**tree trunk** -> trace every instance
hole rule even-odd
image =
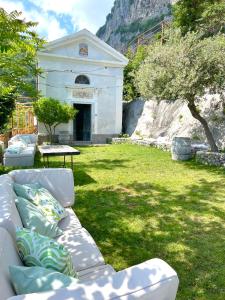
[[[212,152],[218,152],[218,148],[215,142],[214,138],[206,120],[200,115],[198,110],[195,104],[194,100],[189,100],[188,103],[188,107],[193,117],[199,121],[202,125],[204,129],[207,139],[207,140],[210,146]]]
[[[50,125],[44,124],[45,128],[48,133],[49,139],[50,144],[52,144],[52,130]]]

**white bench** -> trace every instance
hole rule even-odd
[[[140,264],[126,269],[119,272],[115,271],[112,266],[105,264],[104,259],[92,237],[82,225],[74,212],[70,207],[74,205],[74,183],[73,174],[70,169],[37,169],[35,170],[18,170],[10,172],[9,174],[0,176],[0,285],[1,289],[0,296],[0,300],[4,300],[8,299],[13,300],[67,300],[71,299],[82,300],[86,299],[89,300],[120,299],[127,300],[139,299],[166,300],[175,300],[179,281],[176,272],[165,262],[159,259],[152,259]],[[50,191],[53,195],[67,210],[68,216],[59,223],[59,227],[64,231],[63,235],[56,239],[60,243],[66,246],[72,256],[74,266],[81,281],[73,288],[64,288],[48,292],[16,296],[10,282],[8,265],[23,265],[15,249],[15,226],[23,226],[14,201],[16,196],[13,190],[13,185],[14,181],[21,184],[38,182]]]
[[[26,147],[22,149],[20,153],[11,153],[7,151],[8,148],[5,151],[3,159],[3,164],[6,166],[32,166],[34,165],[34,161],[36,150],[37,139],[37,135],[33,134],[29,134],[21,135],[18,134],[10,139],[8,142],[8,147],[12,147],[14,145],[18,142],[21,141],[25,143]]]

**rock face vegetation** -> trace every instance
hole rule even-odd
[[[193,118],[199,122],[204,130],[206,139],[210,146],[212,151],[218,151],[214,136],[207,119],[202,113],[199,104],[207,94],[223,95],[225,88],[225,24],[225,5],[224,1],[218,0],[206,0],[191,1],[179,0],[172,8],[173,21],[171,23],[170,27],[163,32],[163,38],[153,40],[150,45],[144,46],[132,55],[128,52],[130,62],[125,71],[124,100],[130,101],[140,96],[147,100],[155,100],[159,101],[166,100],[170,102],[178,101],[186,104]],[[212,106],[211,110],[215,110],[215,118],[216,116],[216,108]],[[220,101],[224,101],[222,97]]]
[[[107,16],[106,23],[98,31],[96,35],[105,41],[110,45],[120,51],[125,52],[130,41],[139,34],[160,22],[164,17],[171,14],[171,6],[172,0],[116,0],[110,14]]]

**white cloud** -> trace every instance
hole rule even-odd
[[[61,28],[59,21],[54,16],[50,15],[46,12],[37,12],[39,11],[33,9],[29,10],[25,8],[22,2],[18,1],[16,2],[7,0],[0,0],[0,6],[4,8],[5,10],[9,12],[13,10],[23,11],[22,17],[29,21],[38,22],[37,31],[42,37],[45,37],[48,41],[53,40],[59,38],[68,34],[66,30],[67,29]]]
[[[17,1],[16,2],[12,1],[4,0],[0,0],[0,7],[2,7],[8,12],[10,12],[14,10],[23,11],[24,11],[24,7],[22,3],[23,2]]]
[[[97,29],[104,24],[106,16],[109,13],[114,1],[115,0],[30,0],[26,2],[26,0],[0,0],[0,6],[8,11],[17,10],[23,12],[23,16],[27,20],[31,21],[38,22],[37,31],[40,35],[45,37],[49,41],[66,35],[72,32],[67,32],[66,28],[63,28],[57,16],[64,14],[70,16],[73,24],[73,30],[81,29],[85,28],[96,34]],[[29,1],[39,8],[37,9],[32,6],[30,7]],[[52,11],[54,14],[53,16]]]
[[[110,11],[113,4],[114,0],[66,0],[65,1],[59,0],[29,0],[34,4],[42,8],[45,12],[49,11],[53,11],[57,14],[67,14],[71,16],[73,21],[75,25],[74,27],[75,29],[78,24],[78,28],[81,29],[85,28],[95,33],[98,29],[98,28],[104,24],[106,16]]]

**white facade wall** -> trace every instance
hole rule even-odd
[[[95,45],[96,41],[91,41],[87,39],[80,39],[74,42],[62,44],[58,47],[46,51],[39,54],[39,65],[44,71],[43,76],[39,78],[39,89],[43,96],[52,97],[60,100],[66,102],[71,105],[78,104],[91,104],[91,132],[92,136],[97,135],[108,135],[109,137],[121,133],[122,127],[122,101],[123,79],[123,69],[126,62],[121,63],[116,57],[114,52],[111,56],[108,44],[106,51]],[[68,124],[62,124],[57,127],[56,134],[60,134],[60,131],[68,131],[70,135],[73,135],[73,120]],[[79,45],[82,41],[88,44],[89,52],[88,57],[84,58],[79,58]],[[86,75],[90,81],[90,85],[81,85],[75,84],[75,78],[79,75]],[[77,96],[77,89],[81,92],[88,91],[89,97],[85,98],[83,94],[81,98]],[[40,123],[39,128],[39,134],[46,134],[44,127]]]

